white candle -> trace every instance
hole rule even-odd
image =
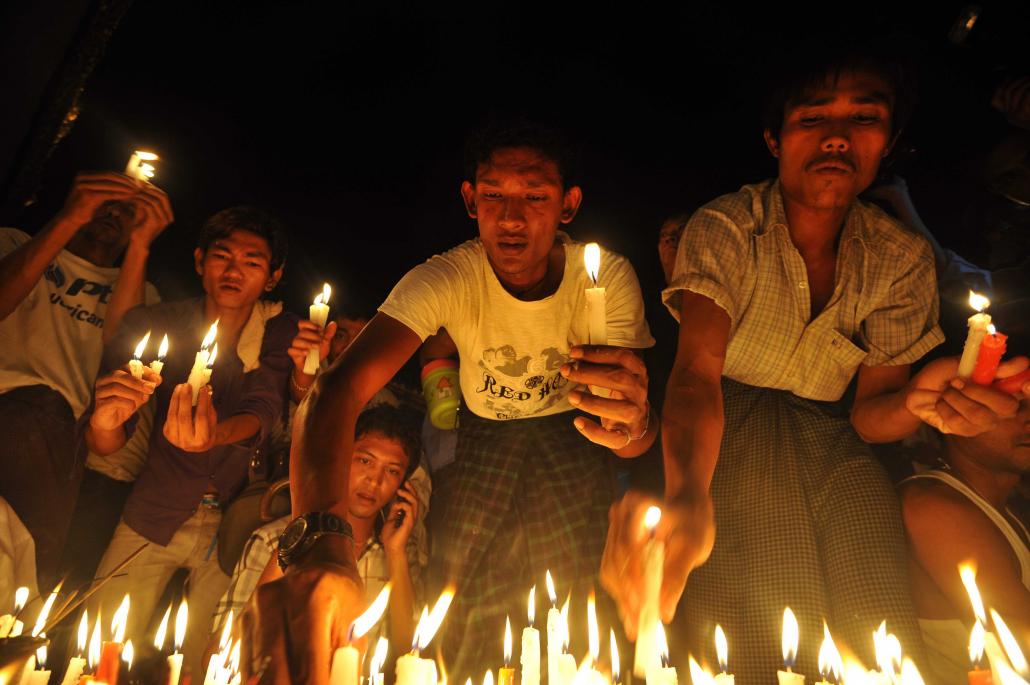
[[[606,685],[607,680],[597,668],[599,661],[600,645],[599,628],[597,619],[595,594],[592,589],[588,596],[587,606],[588,628],[588,645],[591,659],[587,669],[586,685]]]
[[[148,331],[145,335],[139,342],[135,348],[133,357],[129,362],[129,369],[132,376],[138,380],[142,380],[143,374],[143,364],[141,360],[142,355],[145,350],[152,331]]]
[[[716,625],[715,632],[715,638],[717,658],[721,672],[714,677],[714,682],[718,685],[734,685],[734,676],[728,672],[728,643],[724,632],[720,625]]]
[[[453,588],[446,588],[430,613],[426,607],[416,628],[411,652],[400,657],[396,664],[396,685],[437,685],[436,663],[431,659],[420,658],[421,651],[426,648],[440,626],[453,598]]]
[[[646,679],[647,685],[677,685],[678,681],[678,675],[676,669],[669,665],[669,650],[665,632],[661,622],[656,623],[655,638],[655,642],[660,659],[658,665],[650,669],[646,674]]]
[[[163,369],[164,364],[164,360],[167,354],[169,345],[167,333],[165,334],[159,347],[158,357],[150,363],[150,367],[156,374],[160,375]]]
[[[563,637],[561,615],[556,605],[557,598],[552,577],[548,569],[546,573],[546,585],[551,607],[548,611],[546,628],[547,640],[548,675],[548,685],[556,685],[560,682],[558,666],[559,658],[561,654]]]
[[[385,663],[388,651],[388,642],[386,638],[380,636],[377,642],[370,666],[369,675],[369,685],[383,685],[384,681],[384,674],[382,670]]]
[[[178,685],[180,678],[183,660],[183,656],[181,652],[182,647],[188,622],[188,604],[184,597],[176,613],[174,643],[174,653],[168,656],[166,660],[168,671],[167,685]]]
[[[353,646],[354,640],[361,638],[379,621],[386,609],[391,589],[391,584],[387,583],[366,611],[351,624],[348,633],[348,644],[335,650],[331,664],[330,685],[359,685],[360,677],[360,654],[357,648]]]
[[[691,677],[691,681],[692,685],[712,685],[719,682],[718,676],[714,677],[700,666],[694,658],[690,655],[689,660],[689,669]]]
[[[6,614],[0,617],[0,638],[15,637],[19,636],[23,629],[23,623],[16,618],[24,607],[28,599],[29,589],[25,586],[17,588],[15,593],[14,610],[14,614]]]
[[[82,656],[86,650],[88,638],[88,619],[87,612],[83,611],[79,624],[77,636],[77,640],[78,655],[70,659],[63,678],[61,685],[76,685],[86,666],[86,661]]]
[[[139,182],[149,182],[153,177],[155,173],[155,168],[154,163],[160,158],[155,153],[144,151],[134,151],[126,165],[124,173]]]
[[[30,656],[28,660],[24,664],[17,680],[19,685],[31,685],[32,675],[36,667],[36,656]]]
[[[229,611],[219,641],[219,652],[212,655],[207,668],[204,679],[204,685],[226,685],[220,682],[221,674],[228,662],[231,638],[231,634],[234,618],[233,612]]]
[[[844,668],[842,659],[824,620],[824,637],[818,653],[818,665],[822,680],[818,683],[829,685],[827,678],[832,677],[835,682],[839,682],[844,672]]]
[[[522,631],[521,654],[520,658],[521,670],[521,685],[540,685],[540,633],[534,626],[535,620],[535,586],[529,591],[528,608],[528,617],[529,625]]]
[[[779,685],[803,685],[805,676],[793,672],[792,669],[796,660],[799,638],[799,628],[796,618],[789,607],[784,610],[782,637],[782,651],[785,668],[776,672]]]
[[[972,374],[975,367],[981,343],[987,332],[987,327],[991,322],[991,317],[983,311],[990,305],[990,301],[985,297],[970,290],[969,305],[978,312],[967,320],[968,332],[961,357],[957,374],[959,378],[968,379]]]
[[[659,602],[664,563],[664,542],[654,539],[654,531],[661,518],[661,509],[653,506],[647,509],[644,522],[645,530],[648,539],[643,548],[643,586],[642,599],[637,628],[638,633],[635,647],[634,676],[645,677],[650,670],[660,667],[661,656],[656,641],[657,627],[661,623]]]
[[[216,320],[210,328],[203,341],[200,349],[197,353],[187,381],[192,390],[192,404],[196,406],[200,391],[210,379],[211,369],[217,349],[211,350],[212,345],[217,335],[217,329],[218,321]]]
[[[331,289],[328,283],[323,284],[323,292],[316,296],[313,303],[309,308],[309,320],[321,328],[325,327],[328,318],[329,310],[328,302],[331,293]],[[309,349],[305,362],[303,372],[308,375],[313,375],[317,372],[320,362],[320,347]]]
[[[613,629],[610,629],[610,652],[611,674],[611,678],[613,685],[619,685],[621,682],[621,666],[616,638]]]
[[[606,300],[606,289],[597,285],[601,258],[599,245],[595,243],[590,243],[585,246],[584,253],[585,267],[594,287],[585,289],[588,326],[588,340],[590,345],[607,345]]]

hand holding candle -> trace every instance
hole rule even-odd
[[[309,319],[321,328],[325,327],[328,318],[329,310],[328,302],[331,294],[331,289],[328,283],[323,284],[323,291],[315,297],[313,304],[309,307]],[[318,370],[320,363],[320,350],[318,346],[308,350],[308,352],[303,371],[306,375],[314,375]]]

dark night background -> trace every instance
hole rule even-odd
[[[922,7],[880,2],[810,10],[793,4],[750,9],[741,3],[682,3],[673,8],[639,3],[525,6],[433,3],[412,5],[324,2],[162,2],[139,0],[131,4],[88,82],[77,123],[46,165],[37,203],[5,220],[34,232],[58,206],[76,169],[121,168],[134,147],[153,149],[162,155],[156,182],[171,195],[177,222],[155,242],[150,276],[167,299],[190,294],[196,287],[189,255],[196,230],[206,216],[230,204],[256,203],[281,215],[292,229],[290,258],[280,296],[302,313],[324,279],[336,285],[336,303],[371,311],[410,266],[475,234],[458,197],[465,132],[487,113],[511,108],[561,121],[584,150],[584,206],[569,232],[630,256],[638,271],[649,307],[657,311],[661,275],[654,245],[661,219],[775,172],[760,136],[759,107],[765,68],[800,38],[819,31],[827,36],[901,32],[909,38],[920,65],[920,100],[898,163],[925,220],[944,242],[975,260],[983,254],[982,237],[962,228],[957,219],[977,185],[976,163],[1005,132],[1002,117],[988,107],[992,90],[1006,73],[1018,73],[1030,17],[1026,4],[986,4],[967,45],[955,46],[946,37],[964,4],[944,1]]]

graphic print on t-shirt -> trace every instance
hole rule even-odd
[[[59,265],[55,261],[44,270],[44,278],[51,285],[49,295],[50,305],[62,307],[72,319],[103,329],[104,316],[97,313],[97,304],[107,304],[113,291],[112,284],[97,282],[79,277],[74,279],[67,289],[63,289],[68,280]],[[69,301],[64,297],[84,297],[86,302]]]
[[[569,383],[558,371],[569,358],[554,347],[545,348],[537,355],[521,354],[511,344],[497,347],[484,350],[479,365],[482,370],[482,381],[476,391],[484,400],[485,407],[495,414],[497,419],[505,420],[519,418],[530,413],[535,414],[550,407],[564,396],[553,392]],[[528,413],[520,404],[531,402]]]

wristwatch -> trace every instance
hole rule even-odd
[[[349,523],[340,517],[328,512],[310,512],[294,519],[289,523],[280,536],[277,556],[279,565],[283,571],[313,545],[316,540],[327,535],[337,535],[349,538],[353,541],[353,532]]]

